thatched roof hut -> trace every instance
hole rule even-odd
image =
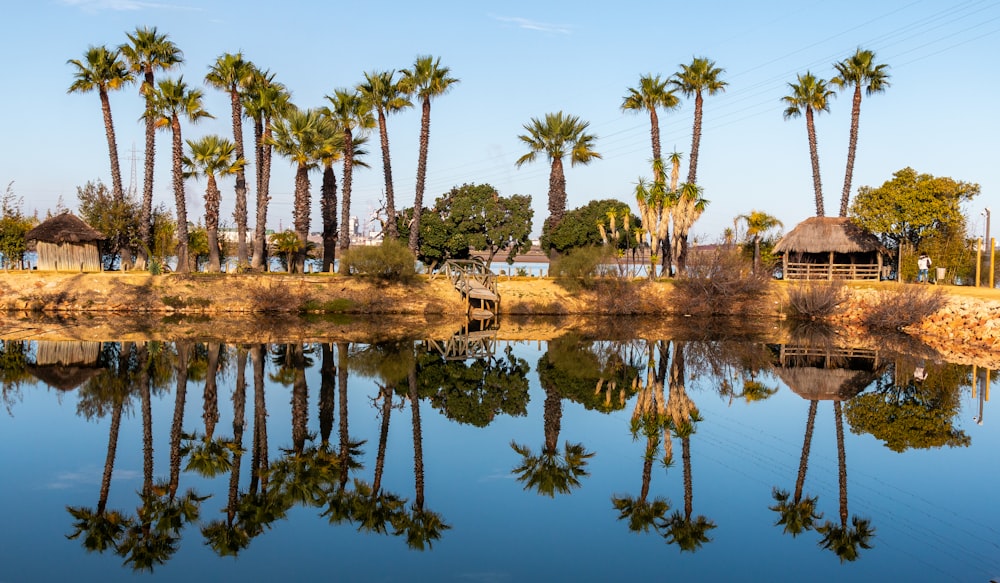
[[[864,230],[847,217],[812,217],[800,223],[780,240],[775,246],[774,253],[782,255],[783,274],[785,279],[879,279],[882,274],[883,258],[889,254],[875,236]]]
[[[860,393],[878,378],[885,369],[886,363],[876,350],[828,346],[824,347],[795,344],[782,344],[771,348],[775,354],[774,373],[795,393],[807,400],[823,400],[846,401]]]
[[[91,227],[85,222],[69,212],[64,212],[43,222],[25,235],[27,240],[35,240],[38,259],[37,266],[38,270],[89,271],[101,271],[102,267],[98,243],[106,238],[103,234]]]
[[[99,365],[101,343],[93,341],[72,341],[66,342],[38,341],[35,361],[35,365],[27,367],[28,372],[50,387],[65,391],[73,390],[100,373],[102,369]]]

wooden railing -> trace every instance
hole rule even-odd
[[[444,263],[443,270],[455,288],[462,293],[468,306],[472,309],[471,300],[475,299],[479,301],[481,309],[487,310],[495,315],[498,309],[500,298],[497,288],[497,277],[482,261],[474,259],[472,260],[449,260]]]
[[[832,264],[791,263],[785,264],[783,277],[787,280],[830,280],[837,279],[860,280],[878,280],[880,276],[880,270],[878,265]]]

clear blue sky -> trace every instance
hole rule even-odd
[[[671,75],[695,56],[709,57],[725,70],[726,93],[706,99],[698,178],[711,205],[691,232],[705,242],[716,241],[737,215],[756,209],[778,216],[788,229],[815,213],[804,118],[783,121],[781,100],[795,76],[808,70],[827,80],[835,74],[832,65],[862,47],[876,51],[879,61],[890,65],[891,88],[863,102],[853,192],[861,185],[878,186],[903,167],[980,184],[983,192],[967,210],[974,232],[983,230],[982,208],[1000,209],[1000,171],[996,143],[1000,128],[995,103],[1000,91],[995,59],[1000,53],[1000,3],[995,0],[845,2],[765,0],[753,3],[708,1],[695,3],[618,1],[587,5],[577,2],[367,2],[183,0],[38,0],[6,5],[0,45],[5,89],[0,97],[0,189],[12,180],[28,211],[53,209],[61,195],[66,207],[76,209],[76,187],[97,178],[111,184],[106,142],[97,94],[66,94],[73,79],[68,59],[80,59],[89,45],[118,45],[138,26],[156,26],[184,50],[185,64],[173,74],[199,85],[218,54],[238,51],[287,85],[300,108],[319,106],[335,88],[356,85],[367,71],[409,68],[417,55],[436,55],[462,82],[433,103],[426,198],[428,203],[454,185],[489,182],[504,195],[527,194],[534,198],[536,236],[546,215],[548,165],[544,160],[517,169],[514,163],[525,151],[517,138],[530,118],[561,110],[590,122],[602,160],[566,170],[569,209],[609,196],[633,204],[636,179],[651,175],[648,116],[621,113],[621,99],[643,74]],[[843,180],[850,120],[850,96],[842,93],[816,121],[827,215],[836,215]],[[388,118],[397,207],[412,206],[420,112],[418,107]],[[137,150],[136,181],[141,193],[143,130],[137,86],[111,94],[125,186],[129,186],[132,146]],[[367,159],[372,168],[355,173],[353,213],[362,217],[378,204],[383,188],[380,156],[376,140]],[[680,109],[660,115],[663,150],[689,153],[693,104],[685,99]],[[272,184],[271,227],[291,225],[293,183],[290,163],[276,158]],[[218,118],[183,128],[185,139],[209,133],[231,136],[228,98],[206,86],[206,108]],[[173,209],[167,133],[159,134],[155,198]],[[188,215],[195,220],[203,211],[204,182],[187,183]],[[232,182],[222,182],[224,216],[231,224]],[[318,210],[319,174],[313,176],[313,204]],[[312,230],[320,230],[316,211]]]

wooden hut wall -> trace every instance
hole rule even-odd
[[[68,242],[56,243],[37,241],[37,265],[39,270],[67,271],[102,271],[102,266],[100,256],[96,242],[76,243]]]
[[[96,341],[37,341],[36,364],[40,366],[47,365],[61,365],[80,364],[93,366],[97,364],[100,353],[101,343]]]

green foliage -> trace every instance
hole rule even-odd
[[[278,256],[283,267],[287,272],[294,263],[293,259],[295,254],[301,250],[302,246],[301,241],[298,236],[294,231],[285,229],[285,231],[270,234],[269,241],[274,251]]]
[[[389,281],[408,283],[412,282],[415,278],[416,273],[414,256],[409,250],[406,244],[397,239],[388,238],[384,240],[381,245],[352,247],[341,258],[348,266],[349,273]]]
[[[564,253],[575,248],[602,245],[604,242],[598,225],[607,225],[609,211],[621,215],[623,210],[630,209],[626,203],[612,199],[594,200],[582,207],[568,211],[555,229],[550,229],[547,222],[541,237],[541,249],[546,252],[554,251],[558,253]],[[628,210],[628,219],[621,219],[622,226],[628,225],[632,228],[640,226],[642,221]],[[618,249],[628,249],[635,246],[630,237],[626,236],[618,238],[617,245]]]
[[[571,249],[568,253],[557,258],[550,264],[550,275],[554,276],[561,285],[572,291],[578,290],[582,288],[587,289],[594,287],[597,275],[602,264],[611,260],[609,249],[605,247],[588,246]]]
[[[27,249],[25,235],[34,225],[35,221],[23,215],[23,198],[15,196],[11,182],[7,187],[0,202],[0,265],[5,269],[21,264]]]
[[[193,259],[195,263],[195,270],[199,272],[203,264],[207,263],[209,256],[209,244],[207,231],[203,225],[200,224],[190,229],[188,235],[188,250],[189,258]]]
[[[959,182],[947,177],[937,177],[927,174],[920,174],[908,167],[894,173],[893,178],[877,188],[861,186],[850,209],[850,215],[858,225],[879,237],[885,246],[896,249],[903,240],[912,248],[919,249],[925,239],[935,234],[951,233],[955,236],[964,236],[965,219],[961,211],[961,205],[970,201],[980,193],[980,185],[973,183]]]
[[[549,342],[547,351],[539,360],[536,367],[541,386],[548,391],[557,391],[559,395],[581,404],[587,409],[608,413],[624,409],[626,402],[636,393],[632,382],[639,374],[639,364],[624,356],[627,352],[623,343],[613,343],[605,344],[586,340],[575,334],[567,334]]]
[[[438,352],[428,352],[420,355],[417,360],[419,391],[421,396],[429,399],[433,407],[452,420],[478,427],[487,427],[500,413],[516,417],[526,415],[529,396],[529,385],[527,377],[530,367],[526,361],[513,355],[509,346],[502,356],[495,359],[479,359],[467,361],[445,360]]]
[[[426,265],[438,265],[449,259],[468,259],[470,249],[488,252],[487,265],[491,263],[496,255],[505,252],[507,261],[511,264],[516,255],[531,248],[530,233],[533,216],[530,196],[520,195],[502,197],[495,188],[488,184],[466,184],[453,188],[436,200],[433,208],[424,210],[421,216],[418,259]],[[408,240],[413,208],[400,212],[397,218],[397,227],[401,237]]]
[[[82,187],[77,187],[78,209],[80,218],[107,237],[102,246],[102,260],[106,269],[111,269],[123,259],[136,254],[138,244],[140,201],[126,193],[122,199],[116,199],[113,193],[98,179],[96,182],[89,181]]]

